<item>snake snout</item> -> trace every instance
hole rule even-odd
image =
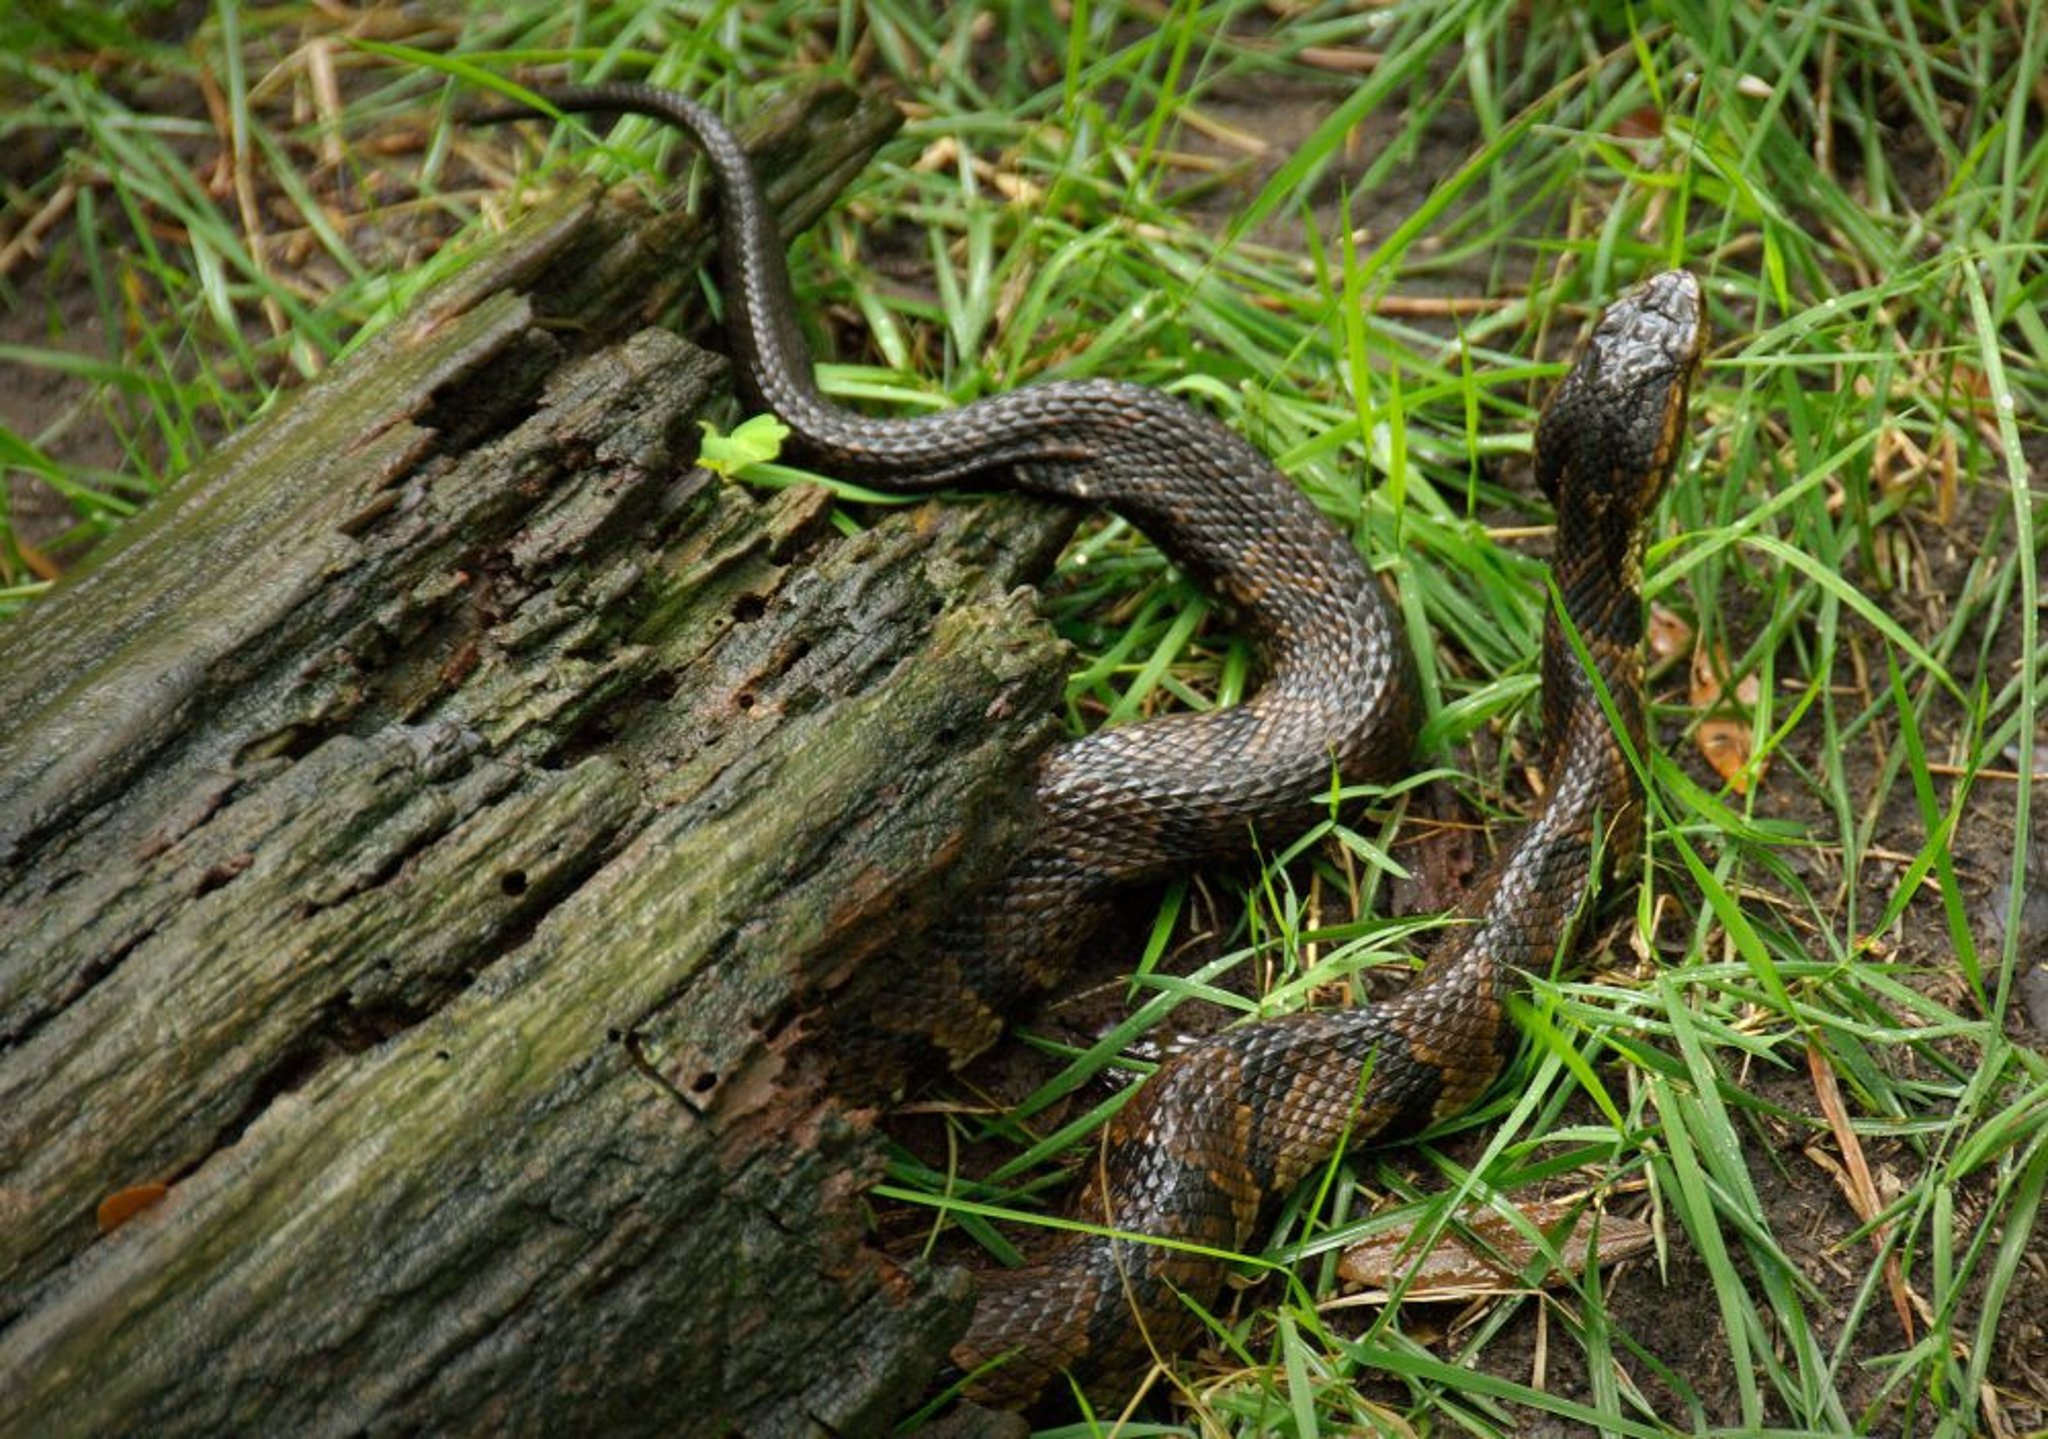
[[[1674,270],[1651,277],[1609,305],[1598,321],[1583,364],[1596,384],[1618,393],[1660,391],[1688,380],[1705,341],[1699,282],[1688,271]]]
[[[1699,327],[1702,304],[1702,292],[1697,278],[1687,270],[1673,269],[1650,277],[1640,283],[1632,294],[1623,297],[1623,302],[1633,299],[1645,308],[1659,313],[1675,326]]]

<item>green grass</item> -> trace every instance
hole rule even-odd
[[[2001,1433],[2048,1421],[2000,1321],[2043,1323],[2035,1233],[2048,1167],[2048,1063],[2016,1038],[2033,795],[2042,755],[2041,535],[2048,408],[2048,152],[2035,99],[2048,84],[2048,20],[2040,8],[1828,1],[1787,14],[1760,6],[1307,5],[1280,30],[1246,3],[1076,4],[1065,26],[1046,7],[899,3],[501,10],[496,20],[378,35],[503,72],[558,62],[586,77],[647,73],[743,113],[783,77],[818,69],[893,81],[915,107],[903,138],[795,253],[809,304],[848,321],[824,380],[848,401],[931,405],[1050,376],[1115,375],[1179,391],[1251,435],[1396,579],[1427,690],[1422,761],[1455,769],[1463,799],[1507,817],[1528,805],[1544,514],[1525,479],[1529,421],[1581,320],[1642,272],[1681,263],[1703,276],[1719,341],[1696,397],[1694,444],[1658,524],[1648,586],[1735,681],[1754,678],[1752,783],[1738,792],[1699,760],[1684,656],[1655,676],[1649,852],[1630,925],[1601,952],[1533,980],[1530,1038],[1508,1084],[1433,1143],[1356,1157],[1281,1211],[1249,1272],[1289,1268],[1219,1314],[1211,1349],[1153,1387],[1183,1400],[1161,1432],[1513,1434],[1548,1414],[1576,1433]],[[67,158],[9,192],[3,232],[57,210],[41,253],[0,277],[17,336],[0,361],[77,376],[76,399],[36,430],[0,430],[0,461],[59,487],[83,536],[109,527],[218,437],[405,306],[425,251],[507,184],[506,141],[447,128],[443,77],[348,47],[307,7],[219,14],[189,42],[141,42],[116,22],[0,21],[7,137],[57,136]],[[1169,892],[1117,1028],[1080,1052],[1054,1044],[1044,1086],[1008,1113],[955,1121],[972,1182],[904,1151],[884,1192],[1006,1255],[1032,1236],[987,1211],[1045,1212],[1089,1127],[1117,1102],[1091,1083],[1133,1044],[1170,1035],[1203,1002],[1270,1013],[1410,953],[1412,921],[1386,919],[1390,868],[1419,854],[1408,785],[1341,812],[1246,883]],[[1656,1225],[1655,1262],[1486,1305],[1443,1334],[1438,1310],[1330,1308],[1336,1252],[1358,1236],[1580,1189]],[[1047,603],[1079,650],[1067,700],[1074,728],[1232,702],[1254,679],[1254,655],[1129,526],[1110,520],[1076,542]],[[0,514],[0,604],[30,601],[38,569]],[[81,284],[102,348],[59,320],[51,294]],[[117,100],[207,84],[219,113]],[[1304,138],[1284,144],[1245,103],[1280,95]],[[1194,916],[1221,932],[1192,974],[1174,954]],[[1657,1271],[1682,1288],[1691,1338],[1674,1349]],[[926,262],[925,286],[877,270],[878,245]],[[1842,1197],[1857,1157],[1876,1173],[1867,1220]],[[109,437],[116,463],[63,458],[85,431]],[[1525,1346],[1540,1323],[1550,1379],[1538,1380]],[[1413,295],[1486,302],[1421,313]],[[1893,1272],[1914,1318],[1899,1332]]]

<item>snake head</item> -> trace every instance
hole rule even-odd
[[[1620,502],[1633,520],[1647,516],[1673,469],[1679,448],[1690,384],[1699,367],[1706,337],[1700,283],[1688,271],[1674,270],[1651,277],[1616,299],[1603,311],[1571,369],[1544,408],[1536,431],[1536,479],[1555,506],[1584,499],[1606,508]]]

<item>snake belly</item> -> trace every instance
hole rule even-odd
[[[639,113],[681,127],[700,148],[717,180],[726,330],[742,399],[788,426],[787,448],[823,471],[899,493],[984,484],[1101,505],[1131,520],[1192,578],[1228,603],[1262,658],[1262,684],[1248,701],[1222,712],[1157,718],[1060,745],[1040,762],[1032,840],[978,906],[933,935],[921,991],[890,1022],[962,1061],[988,1047],[1015,1001],[1057,978],[1121,886],[1244,849],[1249,829],[1282,838],[1305,827],[1332,783],[1386,778],[1408,757],[1417,711],[1412,662],[1385,596],[1349,541],[1256,448],[1222,425],[1155,389],[1101,380],[1026,385],[937,415],[875,418],[837,408],[818,391],[789,288],[783,241],[742,147],[716,114],[675,91],[617,83],[536,91],[558,111]],[[1498,1073],[1511,1035],[1501,997],[1512,971],[1550,961],[1594,883],[1595,845],[1610,863],[1632,856],[1640,838],[1640,795],[1599,699],[1604,688],[1636,743],[1641,740],[1640,534],[1676,455],[1688,384],[1704,342],[1696,281],[1671,271],[1612,304],[1538,423],[1537,475],[1558,510],[1557,575],[1563,611],[1594,665],[1586,670],[1553,611],[1542,656],[1547,800],[1514,848],[1474,894],[1413,987],[1385,1004],[1255,1023],[1224,1032],[1165,1063],[1112,1120],[1073,1213],[1133,1239],[1070,1233],[1032,1268],[984,1275],[973,1323],[950,1355],[977,1401],[1020,1408],[1062,1380],[1106,1384],[1190,1340],[1200,1321],[1181,1295],[1207,1306],[1222,1286],[1223,1265],[1190,1247],[1234,1252],[1247,1240],[1264,1199],[1293,1185],[1339,1143],[1407,1132],[1466,1108]],[[515,105],[469,116],[483,123],[535,114]]]

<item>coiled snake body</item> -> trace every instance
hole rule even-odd
[[[836,408],[817,391],[788,286],[782,241],[742,149],[717,116],[684,96],[647,86],[609,84],[539,91],[557,110],[641,113],[681,126],[703,150],[718,180],[727,329],[742,397],[790,427],[789,445],[819,469],[900,492],[982,481],[1107,506],[1135,522],[1184,570],[1229,601],[1263,654],[1264,680],[1252,699],[1225,712],[1159,718],[1064,744],[1042,761],[1034,842],[977,911],[936,936],[930,1002],[914,1006],[914,1026],[960,1060],[986,1047],[1014,999],[1051,979],[1102,915],[1113,887],[1243,847],[1248,826],[1300,829],[1336,774],[1349,782],[1385,776],[1407,756],[1416,712],[1410,660],[1384,596],[1351,545],[1270,462],[1239,436],[1153,389],[1105,381],[1048,383],[990,396],[949,413],[877,419]],[[1111,1122],[1075,1215],[1115,1231],[1233,1252],[1248,1239],[1263,1199],[1291,1187],[1339,1143],[1407,1132],[1465,1109],[1498,1073],[1511,1037],[1502,996],[1514,970],[1549,963],[1595,883],[1596,842],[1609,865],[1631,858],[1640,839],[1640,794],[1600,700],[1603,688],[1641,749],[1640,543],[1647,515],[1672,467],[1703,335],[1697,282],[1674,271],[1649,280],[1610,306],[1538,423],[1536,475],[1559,512],[1556,570],[1562,609],[1594,666],[1587,671],[1553,608],[1542,655],[1546,801],[1524,835],[1468,901],[1413,987],[1385,1004],[1245,1024],[1167,1061]],[[970,1330],[952,1352],[974,1398],[1007,1406],[1028,1403],[1062,1375],[1115,1377],[1186,1343],[1200,1322],[1180,1295],[1208,1305],[1223,1279],[1219,1262],[1188,1249],[1072,1232],[1034,1268],[986,1275]],[[502,108],[473,117],[493,121],[532,112]]]

